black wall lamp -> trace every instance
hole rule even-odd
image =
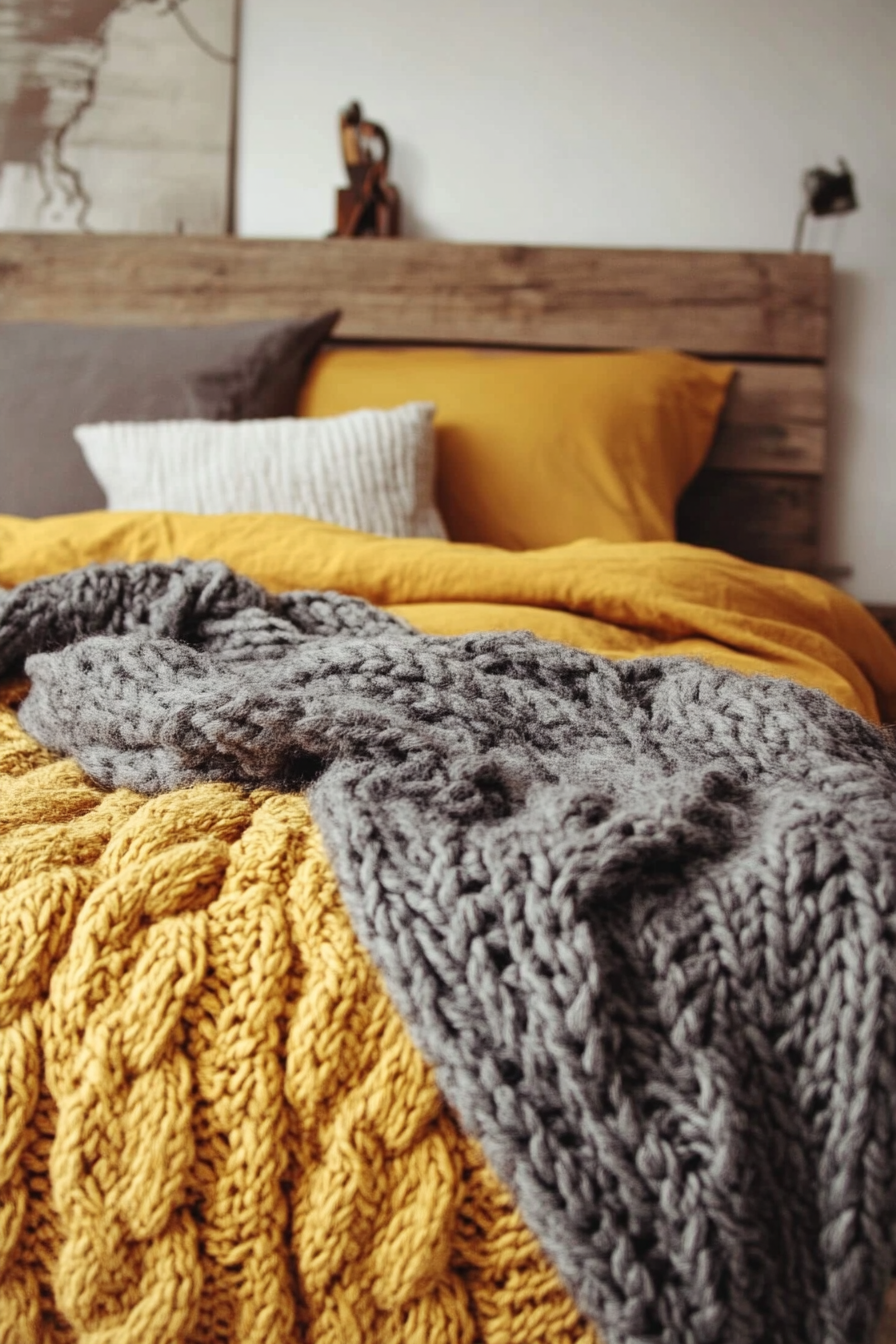
[[[805,201],[797,217],[793,251],[800,252],[802,245],[805,221],[809,214],[816,216],[842,215],[857,209],[858,205],[853,176],[845,160],[839,157],[837,172],[820,167],[813,168],[804,174],[803,185]]]

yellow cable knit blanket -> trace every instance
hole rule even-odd
[[[300,1338],[320,1344],[596,1342],[504,1190],[447,1108],[350,926],[303,798],[210,785],[146,800],[128,791],[100,792],[68,761],[55,761],[22,731],[9,707],[0,714],[0,1336],[3,1344],[224,1342],[272,1344]]]

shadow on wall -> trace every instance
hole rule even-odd
[[[855,447],[862,434],[863,407],[856,389],[854,367],[858,337],[863,328],[867,316],[869,277],[861,271],[835,269],[833,275],[832,315],[830,333],[829,360],[828,455],[822,491],[822,557],[824,565],[850,567],[851,557],[846,553],[842,525],[843,511],[842,502],[847,482],[856,470]]]
[[[410,238],[437,239],[445,236],[419,212],[417,203],[423,198],[429,169],[423,154],[412,142],[398,138],[391,143],[392,158],[390,177],[398,188],[401,196],[401,235]]]

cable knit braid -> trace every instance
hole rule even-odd
[[[817,691],[673,658],[616,663],[519,634],[432,638],[327,595],[268,598],[224,570],[179,565],[122,567],[92,570],[13,593],[0,620],[34,682],[20,718],[46,746],[74,755],[98,781],[153,792],[209,779],[290,789],[315,777],[312,804],[349,911],[416,1043],[436,1066],[438,1081],[589,1316],[615,1344],[867,1342],[892,1265],[896,1200],[896,967],[896,759],[879,732]],[[190,1239],[174,1227],[169,1255],[190,1294]],[[173,1073],[154,1114],[178,1114],[178,1079]],[[176,964],[189,995],[193,962],[189,939]],[[98,611],[115,635],[97,634]]]
[[[27,737],[8,709],[0,709],[0,1093],[0,1342],[11,1344],[272,1344],[360,1342],[486,1344],[598,1344],[476,1145],[459,1129],[354,935],[304,800],[210,784],[150,801],[123,789],[106,795]]]

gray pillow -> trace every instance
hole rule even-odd
[[[105,500],[71,433],[75,425],[97,421],[194,419],[217,420],[256,419],[294,415],[300,385],[317,348],[327,337],[340,314],[332,311],[312,321],[273,321],[202,327],[92,327],[38,323],[0,323],[0,512],[32,517],[105,507]]]

